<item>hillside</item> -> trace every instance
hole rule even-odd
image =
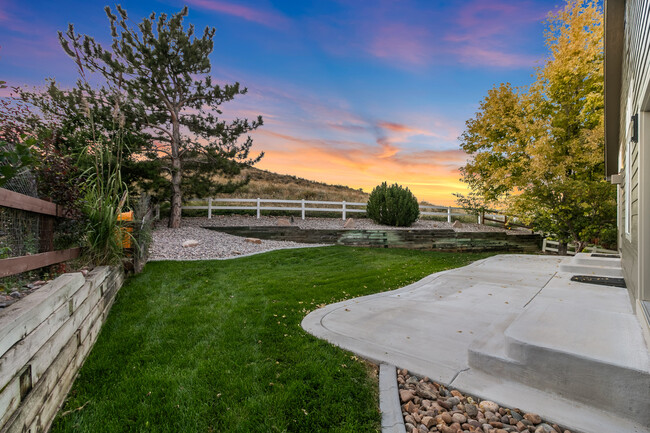
[[[271,198],[292,200],[297,199],[332,201],[367,202],[368,194],[360,190],[340,185],[333,185],[309,180],[290,175],[279,174],[255,168],[249,168],[242,171],[242,177],[247,175],[250,179],[249,184],[232,194],[222,194],[217,197],[230,198]]]

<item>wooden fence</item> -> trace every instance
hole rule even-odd
[[[207,205],[186,205],[181,209],[207,210],[208,219],[212,218],[212,210],[238,210],[255,211],[257,218],[261,217],[261,211],[292,211],[301,212],[301,218],[305,219],[307,212],[329,212],[341,213],[342,219],[346,220],[349,214],[366,212],[366,203],[358,202],[333,201],[289,200],[267,199],[259,198],[249,199],[213,198],[192,200],[188,203],[196,202],[207,203]],[[448,222],[452,222],[453,217],[474,217],[460,208],[429,205],[420,205],[420,215],[445,217]],[[492,221],[503,224],[508,222],[507,216],[496,213],[477,216],[478,223],[484,223],[484,221]],[[238,205],[222,205],[218,203],[235,203]],[[243,205],[249,203],[253,205]]]
[[[31,255],[0,259],[0,277],[3,277],[20,273],[67,261],[79,256],[80,248],[72,248],[64,250],[54,251],[53,240],[54,218],[59,217],[66,217],[65,209],[54,203],[25,195],[5,189],[0,188],[0,206],[39,214],[41,219],[40,226],[39,247],[40,253]]]

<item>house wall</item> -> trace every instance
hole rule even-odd
[[[641,140],[637,143],[631,141],[630,117],[642,111],[650,76],[650,0],[627,0],[625,11],[625,31],[622,73],[620,132],[619,136],[621,172],[623,181],[619,189],[619,247],[621,251],[623,271],[630,292],[635,300],[642,298],[639,273],[644,267],[640,262],[640,250],[639,235],[641,222],[639,214],[641,190],[640,183],[640,148],[643,144]]]
[[[0,433],[35,433],[46,432],[65,398],[80,368],[93,345],[106,318],[117,292],[121,287],[124,276],[121,270],[98,266],[85,277],[80,273],[69,273],[61,276],[0,312]]]

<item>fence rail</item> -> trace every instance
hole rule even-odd
[[[191,199],[188,203],[197,202],[207,202],[207,205],[190,205],[182,206],[182,209],[193,210],[207,210],[208,218],[212,218],[212,210],[239,210],[256,211],[256,216],[260,219],[262,211],[294,211],[301,212],[301,218],[305,220],[306,212],[340,212],[344,221],[349,214],[366,212],[365,206],[368,203],[339,201],[286,200],[255,198],[251,199],[219,198]],[[464,212],[462,208],[430,205],[420,205],[420,215],[446,217],[448,222],[452,222],[452,217],[465,217],[474,215]],[[508,223],[508,218],[504,215],[494,213],[477,216],[478,224],[487,221],[491,221],[503,224]],[[252,206],[236,205],[219,205],[214,203],[252,203]],[[286,204],[299,206],[273,206],[273,204]],[[331,207],[309,207],[314,205],[325,205]],[[363,209],[359,209],[362,205]]]
[[[544,238],[542,246],[542,252],[550,252],[559,253],[559,246],[560,242]],[[588,246],[584,248],[583,252],[599,253],[608,254],[614,254],[618,252],[616,251],[603,248],[595,246]],[[577,252],[575,243],[569,242],[567,245],[567,255],[575,255]]]
[[[38,214],[41,218],[41,234],[39,242],[41,252],[37,254],[0,259],[0,277],[5,277],[67,261],[79,256],[80,248],[75,248],[53,251],[53,230],[55,217],[66,217],[65,209],[54,203],[15,192],[0,187],[0,206]]]

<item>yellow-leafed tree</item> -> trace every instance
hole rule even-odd
[[[563,9],[549,15],[545,35],[550,57],[536,71],[534,82],[527,88],[514,88],[508,84],[502,84],[490,90],[475,117],[467,121],[465,131],[461,137],[463,149],[471,155],[470,161],[462,169],[463,179],[487,201],[506,203],[509,210],[540,230],[553,234],[562,242],[574,241],[580,249],[588,242],[596,240],[606,244],[615,243],[616,220],[615,188],[605,180],[603,152],[604,141],[603,50],[603,13],[597,1],[569,0]]]

